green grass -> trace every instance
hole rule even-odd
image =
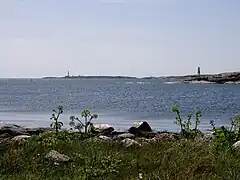
[[[215,153],[212,145],[199,140],[185,140],[167,141],[145,145],[139,148],[133,147],[129,149],[125,148],[119,143],[98,141],[88,135],[76,133],[59,132],[58,137],[54,134],[47,134],[39,136],[34,136],[26,142],[12,144],[9,148],[0,150],[0,179],[7,180],[7,179],[22,180],[38,180],[48,179],[55,180],[67,180],[96,179],[113,180],[122,179],[126,180],[137,179],[141,172],[143,175],[143,179],[189,180],[194,179],[223,179],[225,180],[240,179],[240,152],[227,151]],[[72,162],[56,165],[52,162],[45,159],[45,155],[51,150],[55,150],[72,158]]]

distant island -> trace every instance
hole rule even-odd
[[[75,76],[74,75],[70,75],[70,72],[68,71],[67,75],[62,77],[44,77],[41,79],[154,79],[157,77],[145,77],[141,78],[130,76],[83,76],[79,75]]]
[[[80,76],[72,76],[56,77],[43,77],[43,79],[137,79],[137,77],[123,76],[82,76],[78,75]]]
[[[199,75],[187,76],[183,77],[183,83],[210,83],[223,84],[230,83],[235,84],[239,84],[240,82],[240,72],[227,72],[229,73],[212,74]]]
[[[79,76],[81,75],[75,76],[70,76],[69,73],[65,76],[61,77],[44,77],[41,79],[155,79],[160,80],[164,82],[168,82],[185,83],[199,83],[203,84],[207,83],[224,84],[228,83],[239,84],[240,82],[240,72],[231,72],[215,74],[200,74],[200,70],[198,70],[198,73],[194,75],[175,76],[151,77],[141,77],[143,78],[128,76]]]

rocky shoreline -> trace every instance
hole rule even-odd
[[[159,132],[152,131],[151,127],[149,125],[146,121],[142,121],[144,122],[139,122],[130,128],[125,132],[120,132],[114,131],[114,128],[106,124],[95,125],[95,131],[90,133],[93,135],[93,139],[98,140],[109,141],[113,141],[121,143],[127,147],[134,145],[140,146],[147,143],[153,143],[162,141],[167,140],[175,140],[180,139],[180,133],[169,132],[165,131]],[[13,142],[18,141],[24,141],[34,135],[39,135],[43,133],[55,133],[54,129],[41,127],[39,128],[25,128],[21,126],[13,124],[6,124],[0,127],[0,148],[5,147]],[[209,134],[205,136],[209,139]],[[70,132],[72,130],[66,130]]]
[[[157,142],[158,141],[165,140],[176,139],[180,138],[178,133],[168,132],[154,132],[146,121],[143,122],[141,122],[134,126],[129,129],[128,131],[124,132],[120,132],[114,131],[114,128],[108,125],[104,124],[100,126],[99,125],[95,125],[95,127],[97,127],[93,133],[95,138],[103,140],[107,140],[118,141],[126,144],[127,148],[128,147],[134,144],[141,144],[136,141],[141,141],[141,143]],[[0,127],[0,147],[5,146],[14,141],[18,141],[25,140],[29,138],[34,135],[39,135],[43,133],[55,133],[53,129],[40,127],[41,128],[25,128],[21,126],[13,124],[7,124]]]
[[[240,84],[240,72],[233,72],[229,73],[224,73],[208,75],[198,75],[186,77],[185,78],[182,82],[185,83],[195,83],[206,84],[210,83],[215,84]]]

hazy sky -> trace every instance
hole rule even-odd
[[[196,73],[197,66],[201,66],[202,72],[211,73],[240,70],[240,0],[235,0],[0,0],[0,77],[30,77],[53,76],[64,76],[68,70],[75,75],[115,75],[146,76],[174,75]]]

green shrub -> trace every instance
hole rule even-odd
[[[59,110],[53,110],[53,113],[51,118],[50,119],[54,121],[50,124],[50,127],[55,129],[56,133],[57,134],[58,134],[58,130],[61,129],[62,125],[63,127],[63,122],[60,122],[59,119],[60,114],[64,113],[63,112],[63,106],[60,105],[60,107],[59,105],[57,109]]]
[[[191,127],[192,123],[191,122],[192,115],[191,114],[187,115],[187,120],[183,121],[181,117],[179,108],[176,106],[175,105],[172,109],[172,111],[176,113],[176,117],[174,123],[180,126],[180,130],[181,134],[182,135],[187,138],[195,138],[196,136],[203,135],[203,134],[198,128],[198,127],[200,123],[200,119],[199,119],[202,115],[200,110],[197,109],[195,112],[194,128],[192,130]]]
[[[238,115],[237,115],[233,118],[232,119],[229,127],[221,126],[220,128],[216,128],[215,125],[214,121],[210,121],[211,127],[212,125],[213,137],[213,141],[215,149],[218,153],[220,151],[231,150],[232,145],[238,140],[239,140],[240,134],[240,116]]]
[[[92,115],[90,111],[86,109],[82,111],[81,115],[84,119],[84,124],[78,117],[72,116],[71,115],[70,120],[69,125],[75,129],[76,129],[80,131],[84,128],[84,132],[87,133],[88,131],[88,127],[92,125],[91,122],[93,119],[97,119],[99,115],[95,114]]]

